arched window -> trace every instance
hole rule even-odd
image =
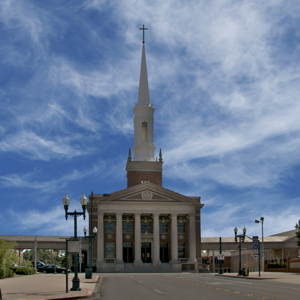
[[[145,122],[142,122],[142,141],[147,141],[147,122],[143,121]]]

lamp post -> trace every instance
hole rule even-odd
[[[234,228],[235,238],[235,243],[237,243],[237,238],[239,238],[239,270],[238,275],[243,275],[243,274],[241,266],[241,243],[244,242],[246,233],[246,229],[244,226],[243,230],[243,234],[241,235],[237,235],[238,229],[237,227]]]
[[[95,226],[93,230],[93,235],[87,236],[86,235],[87,231],[87,227],[85,226],[83,229],[84,235],[84,239],[89,238],[90,246],[89,263],[89,268],[85,270],[85,278],[87,279],[91,279],[92,277],[92,255],[92,239],[95,239],[97,234],[98,230]]]
[[[85,220],[85,215],[87,203],[87,199],[84,195],[84,193],[83,193],[81,198],[80,199],[80,203],[82,207],[83,211],[84,212],[77,212],[76,210],[73,212],[68,212],[68,208],[70,203],[70,200],[66,193],[62,201],[64,206],[65,212],[65,217],[67,221],[69,215],[70,216],[74,216],[74,241],[77,241],[77,217],[82,215]],[[74,256],[74,261],[75,259],[74,266],[74,270],[75,272],[74,277],[72,281],[72,286],[71,291],[76,291],[81,290],[80,287],[80,280],[78,276],[78,255],[77,252]]]
[[[262,227],[262,249],[261,253],[263,254],[261,254],[262,260],[262,272],[264,272],[264,240],[263,227],[264,217],[261,217],[260,220],[255,220],[255,223],[261,223]]]
[[[93,231],[94,235],[86,236],[87,228],[86,230],[86,226],[84,230],[85,236],[89,238],[89,267],[85,272],[85,278],[87,279],[91,279],[92,277],[93,266],[92,265],[92,257],[93,253],[92,248],[93,248],[92,239],[95,238],[97,231],[98,231],[96,227],[94,227]],[[93,227],[93,192],[91,192],[91,210],[90,227],[90,231]],[[101,196],[105,197],[109,197],[111,195],[109,194],[104,194]],[[96,231],[96,232],[94,231],[95,229]]]

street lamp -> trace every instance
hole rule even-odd
[[[94,235],[86,236],[87,229],[86,226],[84,230],[85,236],[89,238],[89,267],[85,272],[85,278],[87,279],[91,279],[92,277],[93,266],[92,265],[92,257],[93,253],[92,248],[93,247],[92,243],[92,239],[95,238],[97,231],[98,231],[96,227],[94,227],[93,231]],[[90,225],[90,229],[92,229],[93,223],[93,192],[91,192],[91,212]],[[104,194],[101,196],[105,197],[109,197],[111,195],[109,194]]]
[[[261,217],[260,220],[255,220],[255,223],[261,223],[262,227],[262,252],[261,250],[262,254],[262,272],[264,272],[264,240],[263,227],[264,217]]]
[[[97,235],[98,230],[95,226],[93,230],[93,235],[88,236],[86,235],[87,231],[87,227],[85,226],[83,229],[84,235],[84,239],[89,238],[90,246],[90,250],[92,249],[92,244],[91,240],[96,238],[96,233]],[[92,256],[92,251],[90,251],[89,257],[89,269],[88,267],[85,271],[85,278],[87,279],[91,279],[92,277],[92,259],[91,254]]]
[[[239,270],[238,275],[243,275],[243,274],[241,266],[241,243],[244,242],[246,233],[246,229],[244,226],[243,230],[243,234],[241,235],[237,235],[238,229],[237,227],[234,228],[235,238],[235,243],[237,243],[237,238],[239,238]]]
[[[80,203],[82,207],[83,211],[84,212],[77,212],[76,210],[73,212],[68,212],[68,208],[70,203],[70,200],[66,193],[62,201],[65,211],[65,217],[67,221],[69,215],[70,216],[74,216],[74,241],[77,241],[77,217],[82,215],[85,220],[85,215],[87,203],[87,199],[84,195],[84,193],[83,193],[80,199]],[[75,272],[74,277],[72,281],[72,286],[71,291],[76,291],[81,290],[80,287],[80,280],[78,276],[78,253],[74,254],[74,261],[75,259],[74,266],[74,270]]]

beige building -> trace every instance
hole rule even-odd
[[[150,102],[147,74],[145,49],[145,45],[143,42],[138,102],[133,107],[134,119],[134,134],[133,159],[130,148],[126,165],[127,179],[127,189],[110,193],[110,197],[104,197],[100,195],[93,195],[93,226],[98,228],[97,238],[94,243],[93,262],[97,267],[97,271],[118,271],[126,268],[153,268],[158,269],[164,267],[178,270],[185,269],[197,270],[197,259],[201,259],[201,238],[200,211],[203,206],[200,201],[200,197],[191,197],[180,194],[162,187],[162,170],[163,162],[161,149],[158,158],[154,155],[155,149],[153,136],[154,110],[153,106]],[[91,195],[88,205],[89,214],[90,212]]]

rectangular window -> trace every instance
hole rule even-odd
[[[143,122],[142,125],[142,141],[147,141],[147,122]]]
[[[164,242],[161,242],[160,244],[160,248],[168,248],[168,243]]]
[[[115,222],[105,222],[105,233],[114,233],[115,231]]]
[[[115,258],[115,243],[113,242],[106,242],[105,245],[105,258]]]
[[[162,233],[168,233],[168,224],[166,223],[159,223],[159,232]]]
[[[132,248],[133,247],[133,243],[129,242],[124,242],[123,245],[124,248]]]
[[[178,258],[183,258],[187,257],[185,255],[185,243],[178,243]]]
[[[141,233],[146,233],[144,232],[150,233],[150,223],[148,222],[144,223],[146,222],[141,222]]]
[[[178,226],[178,233],[185,233],[185,223],[179,223],[177,224]]]
[[[133,223],[131,222],[123,222],[123,233],[133,233]]]

